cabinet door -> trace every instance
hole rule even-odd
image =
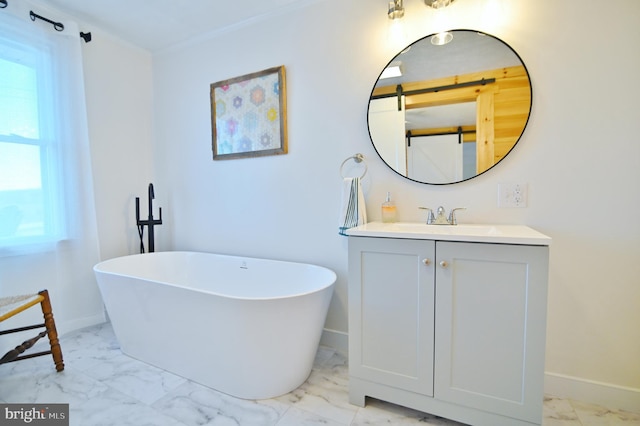
[[[434,295],[434,242],[429,241],[357,237],[349,237],[349,354],[350,374],[356,377],[432,396],[433,391]]]
[[[436,248],[437,259],[436,274],[436,313],[435,394],[436,398],[540,424],[542,414],[547,282],[548,272],[548,247],[444,242],[438,242]]]

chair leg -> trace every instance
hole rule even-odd
[[[20,345],[16,346],[13,350],[11,350],[4,355],[0,360],[0,364],[11,362],[15,360],[24,352],[32,347],[38,340],[46,335],[46,331],[43,331],[33,338],[25,341]]]
[[[45,325],[50,343],[52,356],[56,367],[56,371],[59,372],[64,370],[63,356],[59,342],[51,305],[49,295],[47,290],[44,290],[38,293],[45,298],[41,301],[41,306],[44,318]]]

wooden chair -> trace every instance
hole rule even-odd
[[[47,290],[43,290],[36,294],[8,297],[0,298],[0,322],[16,315],[35,305],[40,304],[44,318],[44,323],[6,330],[0,331],[0,335],[15,333],[44,327],[46,329],[31,339],[25,341],[14,349],[6,353],[0,360],[0,364],[51,354],[57,371],[59,372],[64,370],[64,366],[61,348],[59,343],[48,292]],[[43,336],[48,335],[51,350],[20,356],[20,355],[35,344]]]

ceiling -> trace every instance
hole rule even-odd
[[[196,37],[223,30],[245,22],[270,16],[308,3],[312,0],[141,0],[44,0],[49,4],[58,9],[69,14],[79,20],[84,31],[91,31],[91,24],[133,44],[153,52],[161,50]]]

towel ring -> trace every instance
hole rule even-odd
[[[346,163],[350,160],[354,160],[357,164],[363,162],[364,164],[364,170],[362,174],[359,178],[363,178],[366,174],[368,169],[367,166],[366,162],[364,160],[364,156],[360,153],[356,153],[356,154],[350,157],[349,157],[343,161],[340,167],[340,173],[343,178],[347,178],[346,177],[343,172],[344,167]]]

